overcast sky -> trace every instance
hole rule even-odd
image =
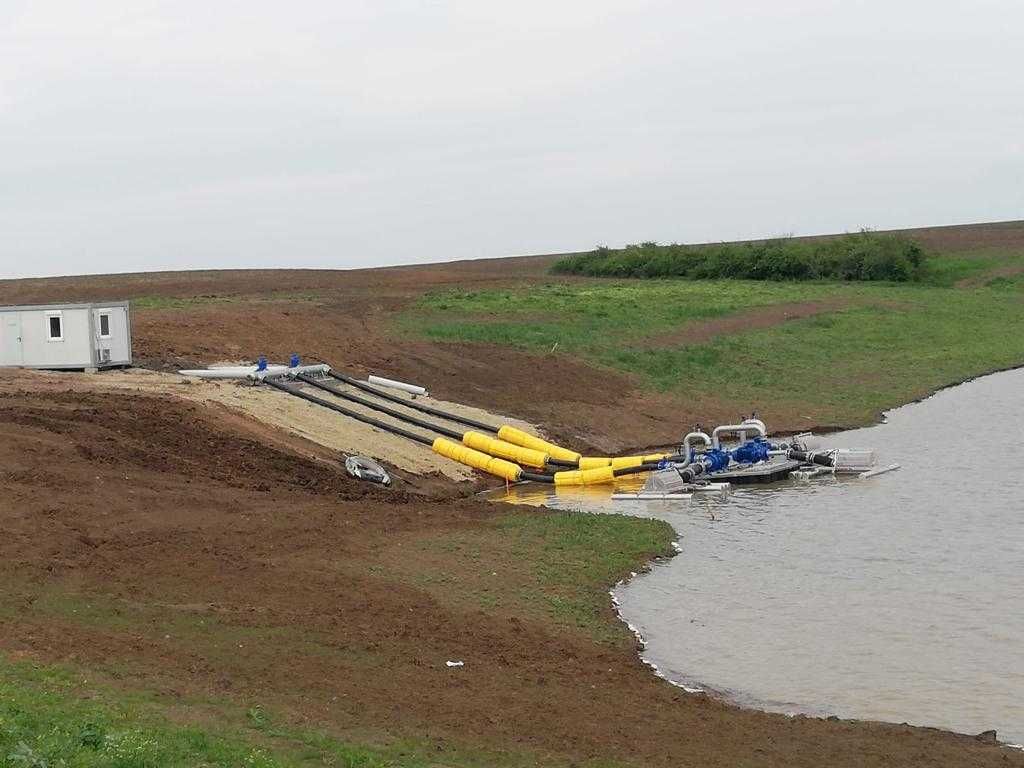
[[[1020,0],[785,0],[510,2],[427,0],[318,1],[0,0],[0,277],[214,267],[349,267],[561,251],[647,240],[690,242],[1020,218],[1024,216],[1024,7]]]

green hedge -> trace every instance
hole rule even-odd
[[[834,238],[812,241],[788,238],[744,243],[693,246],[680,244],[664,245],[647,242],[615,250],[602,246],[593,251],[562,258],[551,267],[553,273],[608,277],[654,278],[677,277],[696,279],[725,278],[767,280],[804,280],[919,281],[924,273],[925,252],[918,243],[904,236],[863,231]]]

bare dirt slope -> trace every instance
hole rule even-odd
[[[229,697],[247,706],[253,701],[339,734],[371,734],[380,740],[409,736],[524,750],[571,760],[602,758],[665,766],[1024,766],[1024,754],[949,734],[901,726],[794,718],[739,710],[671,687],[648,673],[627,642],[604,644],[511,607],[493,609],[439,598],[429,587],[437,565],[411,543],[491,528],[507,508],[470,499],[439,501],[361,486],[321,460],[258,439],[258,434],[214,405],[126,390],[121,397],[52,387],[40,393],[16,380],[0,392],[0,584],[0,651],[21,657],[74,664],[109,679],[160,690],[165,696]],[[471,554],[441,551],[455,571],[481,568]],[[516,574],[517,562],[487,561],[487,571]],[[449,670],[443,662],[456,657],[467,666]],[[517,515],[542,515],[543,511],[519,509]]]
[[[331,412],[322,407],[265,387],[253,387],[237,381],[203,380],[143,369],[104,372],[98,375],[36,371],[13,371],[0,369],[0,392],[25,389],[38,393],[139,393],[217,406],[249,422],[250,427],[260,433],[260,439],[288,448],[310,445],[323,449],[316,453],[337,463],[352,454],[370,456],[400,470],[410,481],[420,476],[436,474],[455,481],[473,480],[475,476],[470,468],[434,453],[429,446],[410,441],[373,426]],[[538,428],[530,424],[459,404],[421,397],[419,402],[462,416],[497,425],[508,424],[536,433]],[[432,438],[438,435],[317,390],[311,394],[351,410]],[[394,405],[395,410],[416,416],[415,412]],[[288,435],[302,440],[288,440]]]
[[[429,342],[407,337],[393,327],[393,316],[425,291],[455,287],[466,289],[559,281],[545,272],[556,256],[533,256],[366,270],[250,270],[177,272],[0,281],[0,304],[124,298],[145,299],[134,310],[134,344],[137,363],[164,371],[229,359],[252,359],[260,352],[280,361],[297,351],[308,359],[318,358],[355,373],[375,372],[422,383],[441,399],[468,404],[536,423],[564,442],[601,453],[617,453],[672,444],[695,422],[730,422],[749,404],[721,403],[703,394],[699,397],[647,392],[629,375],[600,368],[562,354],[537,354],[494,345]],[[1024,246],[1024,222],[916,229],[912,234],[935,252]],[[781,412],[772,416],[774,430],[799,430],[812,426],[798,413]],[[678,332],[705,335],[731,331],[726,320],[724,326]],[[761,323],[784,322],[790,317],[785,312],[758,316]],[[798,314],[814,313],[816,308],[800,307]]]

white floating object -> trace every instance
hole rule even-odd
[[[885,467],[874,469],[860,474],[858,478],[863,479],[872,477],[892,471],[900,469],[902,465],[895,463]]]
[[[694,486],[688,490],[695,492],[710,492],[714,491],[721,492],[728,492],[731,488],[731,483],[727,482],[710,482],[706,484]]]
[[[460,660],[456,661],[448,660],[445,665],[450,668],[453,667],[460,667],[464,666],[464,662]]]
[[[876,458],[875,451],[868,449],[838,449],[831,452],[833,457],[833,468],[835,472],[840,473],[858,474],[869,471],[873,471],[876,465]]]
[[[413,394],[426,396],[428,393],[426,389],[420,386],[410,384],[373,375],[368,376],[368,383],[380,386],[404,391]]]

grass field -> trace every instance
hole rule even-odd
[[[403,326],[434,340],[482,342],[571,355],[636,375],[649,388],[667,391],[713,393],[719,399],[765,405],[801,407],[819,424],[850,425],[870,422],[884,409],[922,396],[939,387],[993,370],[1024,364],[1024,251],[987,251],[945,254],[931,259],[926,283],[774,282],[727,280],[577,280],[527,288],[468,292],[452,290],[425,295],[402,319]],[[829,309],[801,319],[732,327],[721,333],[701,333],[701,324],[762,308],[784,309],[793,302],[816,302]],[[679,341],[664,340],[671,331],[679,331]]]
[[[405,544],[438,564],[435,569],[410,571],[404,551],[392,550],[403,556],[388,564],[388,568],[446,602],[455,602],[471,608],[543,619],[567,631],[582,632],[600,643],[629,646],[633,639],[621,631],[621,626],[608,622],[608,600],[603,588],[654,556],[672,554],[666,545],[675,537],[670,526],[663,521],[581,513],[533,514],[506,515],[485,530],[468,530],[432,538],[420,537]],[[502,563],[499,580],[490,563]]]
[[[226,700],[201,699],[178,701],[171,707],[157,695],[91,682],[78,670],[60,666],[7,661],[0,657],[0,767],[13,768],[310,768],[323,765],[338,768],[426,768],[442,764],[483,768],[491,765],[513,768],[535,764],[535,756],[464,748],[439,747],[437,742],[409,740],[380,745],[357,746],[314,730],[282,724],[274,714],[258,704],[245,708]],[[194,718],[205,721],[202,727],[190,722]],[[190,717],[191,709],[202,717]]]
[[[260,701],[223,697],[170,697],[127,683],[143,670],[110,664],[74,668],[14,661],[0,654],[0,768],[151,768],[199,766],[270,768],[297,766],[381,767],[388,766],[524,766],[536,764],[538,757],[526,751],[506,750],[500,754],[474,745],[403,737],[369,737],[360,745],[291,723]],[[548,621],[563,632],[579,633],[617,647],[628,647],[633,637],[609,616],[606,586],[657,555],[670,553],[671,527],[660,521],[569,513],[538,513],[533,510],[496,517],[482,529],[397,542],[354,566],[424,590],[442,603],[504,617]],[[340,653],[329,637],[301,629],[252,627],[96,595],[53,590],[38,594],[26,610],[14,583],[0,596],[0,621],[64,622],[101,631],[171,638],[220,668],[229,669],[236,648],[266,648],[268,665],[276,654],[310,654],[329,657],[341,665],[378,662]],[[409,558],[410,547],[419,551],[420,557]],[[545,764],[560,764],[545,755]]]

